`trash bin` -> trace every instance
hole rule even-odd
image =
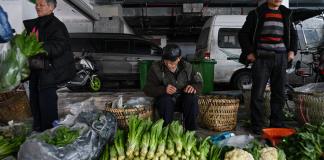
[[[151,64],[152,66],[153,60],[140,60],[139,62],[139,66],[140,82],[140,88],[143,89],[145,85],[147,80],[147,77]]]
[[[203,80],[203,85],[202,92],[203,94],[207,94],[214,90],[214,66],[216,63],[216,61],[214,60],[208,60],[202,59],[204,60],[194,60],[189,62],[193,65],[193,68],[197,71],[201,73]]]

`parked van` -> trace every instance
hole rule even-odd
[[[129,81],[139,80],[139,73],[138,62],[141,60],[161,60],[162,49],[157,45],[142,37],[136,35],[115,33],[70,33],[70,38],[72,50],[75,56],[80,56],[82,52],[86,52],[89,57],[94,61],[95,67],[98,71],[98,75],[104,80]]]
[[[239,57],[241,53],[241,50],[238,39],[238,33],[244,23],[246,19],[246,15],[216,15],[207,20],[203,27],[197,43],[195,57],[203,58],[208,59],[215,59],[217,63],[215,64],[214,75],[214,82],[219,83],[228,83],[230,82],[233,87],[239,90],[243,84],[251,83],[251,78],[250,69],[245,67],[244,65],[238,62]]]

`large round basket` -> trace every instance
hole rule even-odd
[[[236,128],[237,120],[237,114],[239,106],[239,99],[231,97],[225,96],[201,96],[199,99],[199,105],[200,109],[199,118],[201,124],[200,125],[209,129],[211,129],[215,131],[227,131],[232,130]]]
[[[31,117],[31,113],[27,97],[25,91],[15,91],[13,92],[5,93],[1,93],[0,109],[0,122],[3,123],[7,123],[7,122],[12,120],[17,121],[23,121]]]
[[[306,123],[316,124],[320,124],[324,122],[324,94],[322,93],[317,93],[319,94],[313,93],[309,93],[295,92],[293,101],[294,100],[296,107],[296,115],[299,123],[303,124]]]
[[[116,118],[117,118],[118,126],[120,128],[127,128],[128,126],[128,120],[131,115],[136,115],[140,117],[141,118],[152,118],[152,107],[150,106],[145,106],[138,108],[110,108],[112,107],[108,104],[110,103],[106,103],[106,111],[113,113]]]

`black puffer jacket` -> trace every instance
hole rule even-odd
[[[168,84],[170,84],[176,87],[179,92],[183,91],[184,89],[187,85],[191,85],[196,89],[198,93],[201,91],[202,87],[202,78],[200,73],[194,70],[191,64],[185,61],[181,60],[178,64],[178,68],[179,70],[177,76],[174,76],[174,74],[170,72],[167,68],[163,63],[163,61],[154,62],[151,67],[148,74],[147,82],[144,88],[144,92],[147,96],[156,97],[157,97],[163,94],[166,94],[166,88]]]
[[[26,20],[23,22],[28,33],[30,33],[35,26],[38,30],[39,34],[39,41],[43,42],[43,46],[45,50],[46,50],[48,54],[45,59],[47,65],[46,69],[38,70],[31,70],[31,74],[38,72],[38,78],[40,87],[56,86],[58,84],[63,83],[73,78],[76,72],[75,67],[73,55],[70,45],[68,32],[64,24],[52,14],[41,17],[34,19]]]
[[[242,63],[247,65],[249,63],[246,58],[248,54],[253,53],[257,56],[256,49],[257,44],[264,21],[263,16],[267,8],[267,3],[265,3],[260,6],[254,10],[250,11],[242,28],[239,33],[239,41],[242,51],[239,61]],[[284,43],[288,51],[293,51],[297,54],[298,38],[297,33],[293,26],[294,22],[302,21],[317,15],[321,14],[323,10],[318,10],[298,9],[292,10],[282,5],[279,8],[279,9],[284,18],[283,20],[284,26]]]

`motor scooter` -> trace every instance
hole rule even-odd
[[[83,89],[87,89],[93,92],[96,92],[100,90],[102,86],[101,80],[97,74],[96,75],[96,70],[93,61],[91,61],[91,58],[86,54],[88,53],[83,52],[81,56],[75,58],[76,63],[76,67],[77,71],[76,75],[71,81],[67,82],[66,87],[72,91],[78,91]]]

